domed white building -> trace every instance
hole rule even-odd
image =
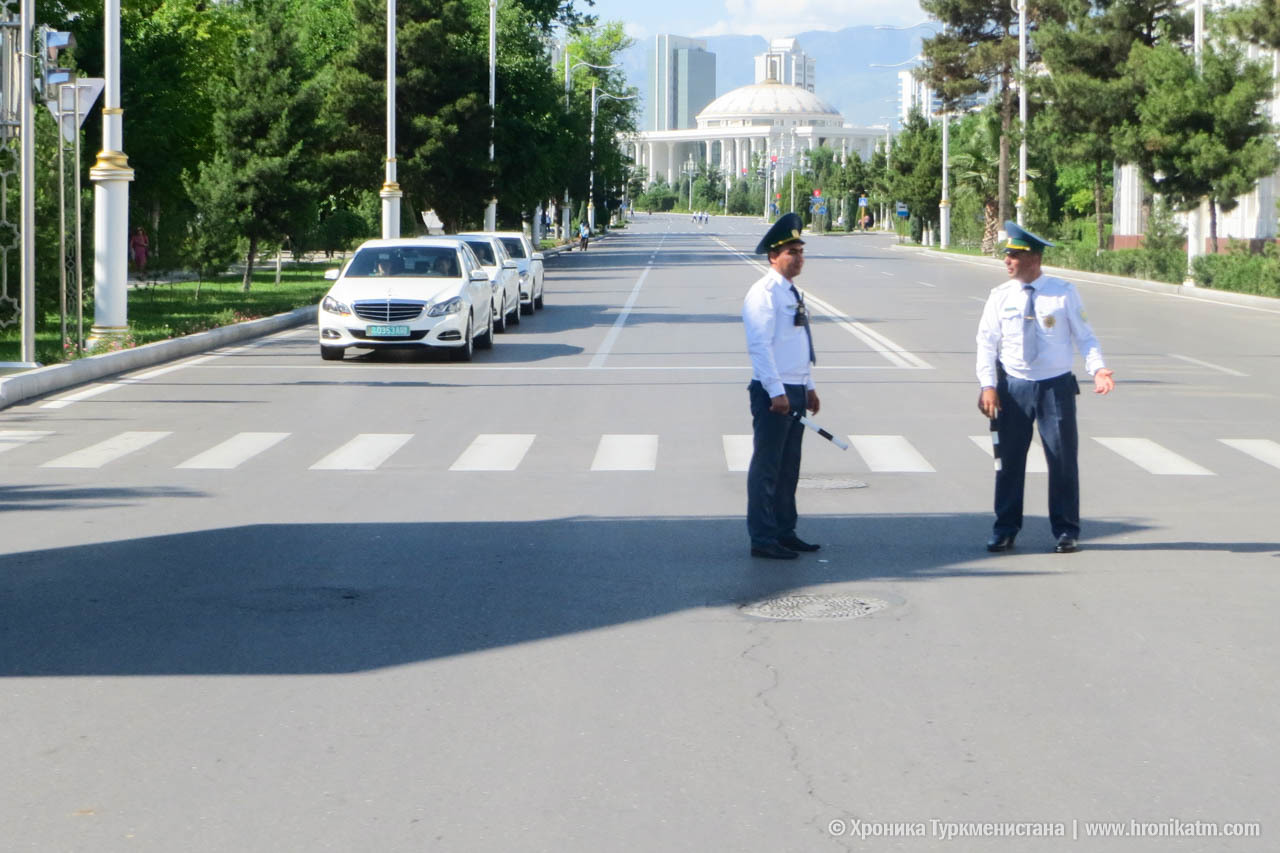
[[[798,166],[801,154],[824,145],[838,152],[843,162],[851,152],[868,161],[886,129],[849,127],[834,107],[803,87],[769,79],[732,90],[711,102],[696,117],[697,128],[642,132],[623,141],[631,144],[633,160],[647,174],[646,187],[661,178],[672,185],[690,161],[704,162],[726,174],[741,177],[756,162],[769,162],[775,157],[781,175]]]

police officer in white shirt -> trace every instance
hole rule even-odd
[[[1012,279],[990,291],[977,332],[977,374],[981,389],[977,407],[996,423],[997,463],[995,490],[995,523],[986,550],[999,553],[1012,547],[1022,525],[1025,463],[1034,424],[1039,430],[1048,468],[1049,514],[1057,554],[1077,551],[1079,532],[1078,437],[1076,419],[1078,384],[1072,370],[1074,345],[1082,355],[1098,394],[1107,394],[1115,388],[1112,372],[1106,365],[1074,284],[1041,273],[1042,252],[1052,244],[1011,222],[1006,222],[1005,266]]]
[[[768,255],[771,271],[751,287],[744,301],[743,318],[754,378],[748,387],[753,424],[753,453],[747,477],[748,497],[747,521],[752,556],[793,560],[799,551],[816,551],[821,546],[803,541],[796,534],[797,512],[794,498],[799,475],[804,427],[795,415],[818,411],[820,404],[809,368],[815,362],[809,318],[801,295],[793,282],[803,268],[802,222],[796,213],[788,213],[779,218],[756,247],[756,253]]]

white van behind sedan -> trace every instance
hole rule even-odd
[[[369,241],[361,245],[343,269],[326,271],[326,278],[336,282],[320,303],[318,318],[320,353],[324,360],[341,360],[346,349],[446,348],[455,360],[470,361],[475,348],[492,348],[495,317],[489,276],[470,248],[453,238],[425,237]]]
[[[523,314],[532,314],[535,309],[542,309],[544,302],[544,254],[535,250],[530,238],[519,231],[495,231],[491,232],[475,232],[498,238],[518,266],[521,309]]]

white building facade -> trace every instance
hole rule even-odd
[[[772,39],[767,53],[756,56],[754,82],[758,84],[773,80],[784,84],[798,86],[812,93],[816,92],[816,61],[805,54],[799,47],[796,39],[792,38]]]

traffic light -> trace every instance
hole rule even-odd
[[[57,100],[58,86],[73,82],[73,73],[71,69],[57,66],[58,55],[65,50],[72,50],[75,46],[75,39],[72,33],[53,30],[45,25],[40,30],[42,46],[40,53],[40,77],[42,85],[41,89],[46,100]]]

